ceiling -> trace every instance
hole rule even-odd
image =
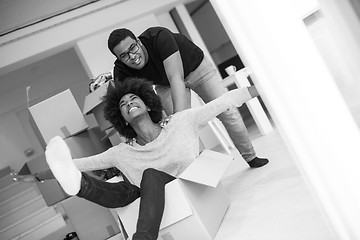
[[[67,13],[88,5],[105,0],[60,0],[62,1],[54,0],[0,0],[0,37],[12,33],[16,31],[60,15],[64,13]],[[189,2],[186,6],[190,14],[191,15],[204,5],[209,0],[194,0]]]
[[[60,0],[62,1],[54,0],[0,0],[0,37],[11,33],[18,30],[46,20],[64,13],[69,12],[88,5],[102,0]]]
[[[192,15],[196,13],[200,8],[202,8],[204,4],[205,4],[210,0],[197,0],[190,2],[186,4],[186,7],[190,15]]]

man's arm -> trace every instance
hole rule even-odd
[[[255,86],[249,86],[251,87],[238,88],[231,90],[227,92],[221,96],[199,107],[190,109],[193,113],[194,117],[192,121],[199,126],[201,126],[218,115],[232,107],[240,107],[246,102],[260,95],[259,94]]]
[[[181,58],[179,50],[171,55],[163,61],[164,66],[167,77],[169,79],[173,105],[174,112],[178,112],[183,110],[189,108],[185,86],[184,79],[184,72]]]

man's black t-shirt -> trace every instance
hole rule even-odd
[[[140,70],[130,68],[119,60],[115,60],[114,73],[114,77],[115,81],[121,81],[127,77],[142,77],[147,79],[158,85],[169,86],[169,82],[167,78],[163,63],[165,59],[177,51],[179,51],[181,56],[184,72],[184,79],[194,70],[199,66],[202,61],[204,56],[203,51],[185,36],[181,34],[174,33],[167,29],[162,27],[153,27],[146,30],[138,37],[147,50],[149,57],[147,64]]]

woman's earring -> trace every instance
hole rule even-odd
[[[125,125],[128,126],[128,122],[125,122]]]
[[[148,112],[152,111],[150,110],[152,109],[147,109]]]

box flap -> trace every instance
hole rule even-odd
[[[163,217],[161,222],[160,229],[162,229],[171,225],[187,217],[192,215],[192,209],[188,201],[177,180],[175,180],[165,185],[165,205]]]
[[[227,168],[233,159],[233,156],[217,152],[207,149],[205,149],[195,161],[179,176],[179,178],[190,181],[209,186],[216,187]]]
[[[108,84],[109,86],[110,81],[107,81],[107,82],[103,84],[98,88],[94,91],[87,95],[85,98],[83,110],[83,114],[89,114],[93,108],[94,109],[97,106],[102,102],[103,102],[103,96],[105,96],[107,92]]]

